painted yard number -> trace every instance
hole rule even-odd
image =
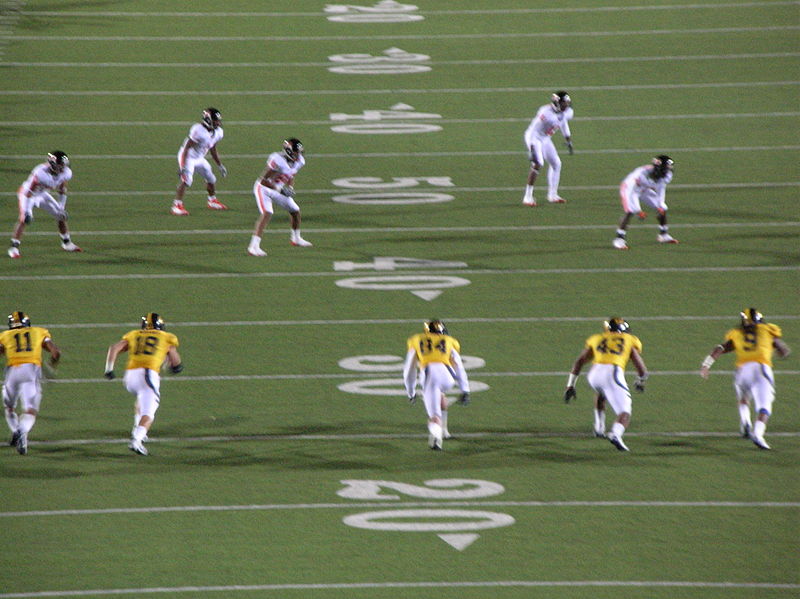
[[[410,53],[397,47],[393,47],[383,51],[383,56],[376,56],[360,53],[335,55],[329,56],[329,61],[333,62],[336,66],[328,67],[329,71],[341,74],[382,75],[389,74],[407,74],[431,71],[431,67],[423,64],[418,64],[431,60],[429,55]]]
[[[414,107],[404,103],[399,103],[392,106],[387,110],[364,110],[362,114],[331,113],[329,117],[332,122],[363,121],[362,123],[337,125],[330,128],[334,131],[340,133],[359,134],[407,134],[426,133],[439,131],[443,128],[438,125],[427,123],[405,122],[411,120],[429,120],[442,118],[441,114],[415,112]]]
[[[382,0],[371,7],[355,5],[326,5],[325,12],[329,14],[328,20],[333,22],[354,23],[386,23],[409,22],[423,20],[423,16],[411,13],[418,10],[417,5],[403,4],[393,0]]]
[[[435,509],[393,509],[353,514],[342,519],[345,525],[370,530],[406,532],[436,532],[440,538],[461,552],[480,536],[473,531],[509,526],[515,523],[515,519],[508,514],[472,509]],[[376,480],[341,480],[344,488],[337,492],[340,497],[364,501],[385,501],[400,500],[400,494],[413,498],[433,500],[466,500],[500,495],[506,490],[502,485],[488,481],[472,479],[436,479],[427,481],[421,486],[392,481]],[[383,493],[383,489],[390,490],[394,493]]]
[[[455,187],[449,176],[434,176],[432,177],[394,177],[389,181],[384,181],[377,177],[355,177],[334,179],[332,182],[334,186],[346,189],[359,190],[358,192],[345,195],[336,195],[332,197],[333,201],[340,203],[358,205],[405,205],[438,203],[450,201],[454,199],[452,195],[421,190],[405,191],[396,191],[419,187],[422,183],[434,187]]]

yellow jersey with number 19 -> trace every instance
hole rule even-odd
[[[635,348],[640,354],[642,350],[642,344],[638,337],[628,333],[605,331],[605,332],[591,336],[586,340],[585,347],[591,349],[593,354],[593,362],[597,364],[613,364],[625,369],[630,357],[631,350]]]
[[[42,366],[42,353],[43,343],[51,338],[49,331],[41,327],[21,327],[3,331],[0,335],[0,342],[3,346],[7,357],[7,366],[14,366],[27,363],[31,363]]]
[[[407,342],[408,349],[413,349],[416,353],[418,359],[419,367],[423,370],[429,363],[436,362],[450,365],[452,351],[460,352],[460,344],[456,339],[448,335],[437,334],[433,333],[421,333],[410,337]]]
[[[774,338],[781,338],[781,329],[776,325],[769,323],[758,323],[753,327],[746,330],[740,328],[729,330],[724,340],[732,342],[737,357],[735,366],[738,367],[748,362],[755,361],[771,367],[772,363],[773,346]]]
[[[179,343],[175,335],[162,330],[152,329],[144,329],[140,330],[132,330],[122,337],[128,342],[129,357],[126,369],[145,368],[159,371],[171,346],[178,347]]]

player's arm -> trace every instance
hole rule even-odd
[[[635,380],[634,387],[638,392],[644,392],[645,382],[649,375],[646,366],[642,357],[638,350],[635,348],[631,348],[630,358],[637,370],[637,376]]]
[[[564,401],[568,403],[572,398],[573,400],[576,396],[575,384],[583,366],[591,357],[593,353],[591,347],[586,347],[577,358],[573,364],[568,379],[564,396]]]
[[[60,360],[61,354],[60,350],[54,342],[49,337],[43,341],[42,346],[44,349],[50,353],[50,363],[52,366],[56,366]]]
[[[782,359],[788,357],[791,352],[790,348],[782,339],[778,338],[774,338],[773,345],[776,350]]]
[[[104,376],[109,379],[113,379],[115,377],[114,370],[114,366],[117,356],[121,353],[129,349],[128,340],[122,339],[109,347],[106,360]]]
[[[404,382],[408,399],[412,402],[415,400],[416,394],[417,366],[417,356],[414,349],[410,348],[407,353],[404,365],[403,372]]]
[[[564,120],[561,126],[561,130],[568,150],[570,155],[574,154],[574,150],[572,141],[571,132],[566,118]]]
[[[183,369],[182,360],[175,346],[170,346],[170,347],[167,353],[167,359],[170,365],[170,369],[173,374],[179,374]]]
[[[718,344],[704,360],[701,365],[700,373],[704,380],[708,378],[710,369],[717,358],[725,353],[728,353],[734,350],[734,346],[732,340],[728,340],[723,344]]]
[[[451,353],[451,364],[453,367],[457,382],[461,391],[461,395],[458,401],[463,405],[468,405],[470,398],[470,390],[468,378],[460,354],[454,348]]]
[[[216,144],[210,148],[210,153],[213,159],[218,166],[221,175],[224,179],[227,175],[227,168],[222,164],[217,148]]]

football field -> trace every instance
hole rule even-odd
[[[532,0],[371,0],[347,6],[317,1],[9,0],[0,4],[0,132],[0,231],[7,243],[17,217],[16,189],[51,150],[63,150],[70,156],[69,225],[81,253],[62,252],[53,218],[39,209],[22,237],[21,259],[0,258],[0,311],[24,310],[62,349],[61,365],[44,381],[42,406],[25,457],[5,446],[0,454],[0,599],[148,597],[257,599],[550,599],[734,599],[800,597],[800,247],[799,174],[800,1],[572,0],[565,4]],[[650,376],[644,394],[635,393],[626,454],[592,435],[593,395],[582,372],[574,402],[562,401],[568,371],[588,338],[611,316],[624,316],[641,341]],[[698,375],[702,360],[752,305],[778,326],[795,354],[775,362],[776,398],[763,452],[740,435],[730,353],[715,362],[708,381]],[[444,452],[428,450],[425,407],[407,402],[401,377],[407,339],[438,317],[459,341],[472,388],[470,405],[452,404]],[[128,450],[134,403],[121,380],[126,355],[117,359],[117,380],[103,378],[106,351],[149,312],[158,312],[179,340],[185,371],[162,374],[161,399],[144,458]],[[307,163],[294,181],[307,248],[289,244],[289,215],[277,205],[256,258],[246,251],[258,212],[252,188],[268,157],[290,136],[303,141]],[[536,185],[537,208],[521,205],[529,164],[522,135],[539,107],[558,89],[570,92],[574,156],[556,131],[564,204],[548,204],[546,167]],[[191,215],[171,216],[181,142],[209,105],[221,110],[225,135],[217,148],[229,174],[217,181],[217,196],[229,210],[207,210],[204,180],[197,174],[184,202]],[[680,244],[659,244],[655,211],[629,226],[627,252],[613,248],[622,178],[660,153],[675,159],[675,177],[666,190],[670,231]]]

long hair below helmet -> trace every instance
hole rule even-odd
[[[164,330],[164,322],[160,315],[152,312],[142,317],[142,321],[141,328],[145,330]]]
[[[444,335],[449,334],[445,325],[441,320],[437,319],[432,320],[424,323],[424,328],[425,332]]]
[[[26,327],[30,327],[31,323],[30,319],[28,315],[21,311],[15,311],[8,315],[8,323],[9,329],[12,329]]]

